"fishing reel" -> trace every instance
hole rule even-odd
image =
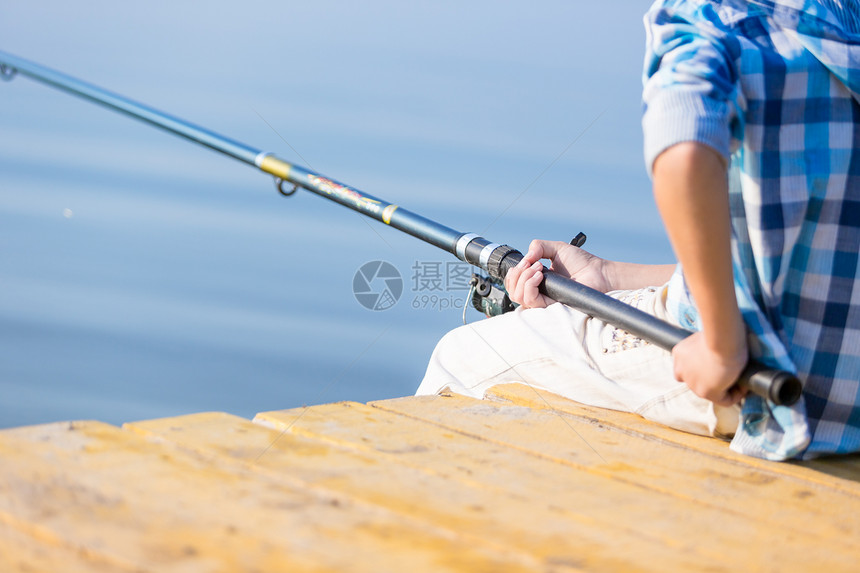
[[[494,278],[473,273],[470,282],[471,287],[470,294],[470,300],[471,306],[488,317],[497,316],[515,309],[518,305],[510,300],[507,292],[504,287],[502,281]]]

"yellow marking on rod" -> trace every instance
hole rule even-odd
[[[259,167],[262,171],[273,175],[287,181],[292,165],[272,155],[267,155],[261,159]]]
[[[382,219],[385,224],[390,224],[391,217],[394,212],[398,207],[398,205],[392,205],[394,204],[386,206],[382,213]]]

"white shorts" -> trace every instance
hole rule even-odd
[[[697,396],[684,384],[674,380],[671,354],[667,351],[563,304],[555,304],[543,309],[521,309],[460,327],[445,335],[434,350],[424,378],[417,391],[417,395],[436,394],[447,388],[456,393],[482,399],[488,389],[497,384],[522,383],[560,395],[583,404],[636,413],[647,419],[681,430],[702,435],[728,437],[734,434],[738,424],[739,407],[724,408]],[[631,291],[616,291],[608,294],[663,320],[669,319],[665,307],[665,287],[650,287]]]

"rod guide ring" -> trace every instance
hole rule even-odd
[[[275,177],[275,183],[276,187],[279,193],[284,196],[287,197],[294,195],[299,188],[299,184],[295,184],[290,190],[285,190],[284,184],[288,182],[281,178]]]
[[[6,64],[0,63],[0,78],[5,81],[11,81],[15,77],[18,72],[19,71],[15,68]]]

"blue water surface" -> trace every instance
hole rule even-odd
[[[456,259],[430,246],[304,191],[289,199],[279,196],[268,177],[236,161],[21,77],[0,88],[0,427],[74,419],[98,419],[112,423],[215,409],[251,417],[255,412],[342,400],[366,401],[408,395],[417,387],[435,342],[459,321],[466,293],[458,284],[430,281],[433,269],[446,269]],[[640,74],[644,36],[640,19],[647,2],[613,2],[612,20],[600,4],[567,1],[511,2],[233,2],[184,3],[50,2],[4,4],[0,21],[0,50],[50,66],[311,168],[459,230],[524,249],[533,237],[567,240],[581,230],[589,235],[587,247],[600,256],[645,262],[671,262],[641,158]],[[379,311],[366,310],[353,296],[353,279],[360,266],[376,259],[390,262],[402,273],[403,291],[394,307]]]

